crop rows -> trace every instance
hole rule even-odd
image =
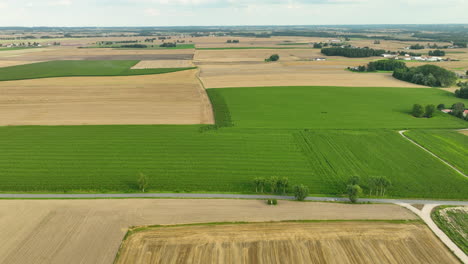
[[[433,118],[414,118],[410,113],[413,105],[417,103],[425,105],[430,104],[437,105],[441,103],[451,105],[457,102],[463,102],[468,106],[468,100],[457,98],[451,93],[436,89],[414,88],[354,87],[260,87],[256,88],[226,88],[208,89],[208,91],[215,90],[219,97],[223,97],[229,110],[232,122],[236,127],[249,128],[281,128],[296,129],[300,128],[319,129],[399,129],[422,128],[467,128],[467,122],[438,111]]]
[[[461,171],[468,175],[468,136],[462,134],[456,131],[450,130],[412,130],[405,133],[409,137],[432,152],[459,169]]]
[[[364,184],[368,176],[386,176],[394,183],[388,194],[392,197],[422,197],[463,198],[468,191],[468,181],[454,173],[448,168],[420,149],[399,137],[394,131],[362,131],[358,132],[344,131],[303,131],[223,128],[219,130],[206,130],[200,133],[200,126],[79,126],[75,127],[0,127],[0,168],[0,191],[138,191],[137,182],[140,172],[150,177],[150,191],[215,192],[240,192],[251,193],[255,190],[251,181],[256,177],[288,177],[292,185],[301,183],[309,186],[311,193],[328,195],[341,194],[348,178],[354,175],[362,176]]]

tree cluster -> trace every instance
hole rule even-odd
[[[456,117],[467,120],[468,122],[468,114],[465,118],[464,113],[464,112],[466,109],[464,103],[460,102],[456,103],[457,104],[452,105],[452,112],[450,114]]]
[[[408,48],[415,50],[424,49],[425,47],[424,45],[416,44],[412,45]]]
[[[393,76],[397,79],[417,84],[433,87],[449,87],[456,83],[457,77],[455,73],[438,66],[432,65],[423,65],[423,66],[407,68],[398,68],[394,70]]]
[[[279,193],[283,194],[287,193],[289,185],[289,180],[287,177],[279,178],[275,176],[273,176],[268,179],[262,177],[258,177],[253,180],[253,182],[255,186],[255,190],[258,194],[258,192],[263,193],[268,189],[270,193]]]
[[[431,104],[425,106],[427,107],[423,107],[422,105],[418,104],[414,104],[413,106],[412,115],[415,117],[420,118],[424,117],[429,118],[433,117],[434,114],[436,109],[435,105]]]
[[[461,82],[457,84],[460,88],[461,89],[457,89],[455,92],[456,97],[466,99],[468,99],[468,82]]]
[[[240,41],[236,39],[234,40],[227,40],[227,43],[240,43]]]
[[[160,47],[169,48],[176,47],[177,45],[176,43],[168,42],[166,43],[164,43],[160,45]]]
[[[385,53],[385,50],[378,50],[367,48],[357,48],[347,47],[343,48],[339,47],[341,48],[323,48],[320,52],[328,56],[341,56],[354,58],[359,57],[365,57],[380,56]]]
[[[433,51],[429,51],[428,55],[431,56],[445,56],[445,51],[439,50],[435,50]]]
[[[377,60],[379,61],[374,61],[369,63],[367,67],[367,71],[371,72],[374,71],[393,71],[396,69],[402,68],[406,68],[406,64],[404,62],[396,60]]]
[[[378,176],[380,177],[371,177],[369,180],[369,194],[372,196],[374,193],[377,196],[384,196],[388,188],[392,185],[390,180],[387,178],[383,176]]]
[[[281,57],[277,54],[274,54],[269,57],[270,58],[265,59],[265,62],[274,62],[279,60],[280,58]]]
[[[359,72],[366,72],[385,71],[393,71],[396,69],[401,68],[405,68],[406,64],[402,61],[396,60],[391,60],[385,59],[387,60],[380,60],[371,62],[366,66],[359,66],[354,68],[348,67],[349,70]]]

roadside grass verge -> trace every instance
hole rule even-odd
[[[450,130],[410,130],[404,134],[416,142],[457,168],[465,174],[468,175],[468,137],[456,131]]]
[[[87,76],[122,76],[137,75],[158,74],[167,73],[191,69],[195,68],[171,68],[149,69],[130,69],[140,61],[136,60],[126,60],[122,61],[114,60],[101,60],[99,61],[54,61],[35,63],[8,67],[0,68],[0,81],[31,79],[58,77]]]
[[[465,254],[468,254],[468,211],[464,210],[458,209],[454,206],[441,206],[436,208],[432,211],[431,216],[434,221],[437,225]]]
[[[215,88],[216,92],[223,97],[230,112],[232,122],[236,127],[247,128],[327,129],[392,129],[433,128],[468,128],[468,123],[461,119],[436,111],[435,116],[431,118],[416,118],[411,115],[412,106],[416,103],[425,105],[430,104],[436,105],[441,103],[451,105],[457,102],[462,102],[468,105],[468,100],[458,98],[452,93],[438,89],[424,88],[396,88],[374,87],[314,87],[259,87],[237,88]]]

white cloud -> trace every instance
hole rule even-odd
[[[145,9],[144,12],[146,15],[151,16],[159,16],[161,14],[160,10],[152,8],[147,8],[149,9]]]
[[[52,1],[48,2],[48,5],[51,6],[69,6],[73,4],[71,0],[60,0],[56,1]]]

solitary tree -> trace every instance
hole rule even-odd
[[[148,187],[149,183],[148,178],[145,174],[141,173],[140,174],[140,178],[139,176],[138,183],[139,189],[143,192],[145,192],[145,189]]]
[[[296,200],[299,201],[304,201],[306,197],[307,197],[309,193],[309,189],[304,185],[300,184],[302,185],[298,185],[294,186],[294,195]]]
[[[436,108],[435,105],[431,104],[429,106],[428,104],[425,108],[425,114],[427,118],[429,118],[433,117],[434,113]]]
[[[414,104],[412,112],[412,115],[416,117],[423,117],[424,115],[424,109],[422,105],[418,104]]]
[[[349,199],[352,203],[356,203],[358,199],[362,192],[362,190],[360,186],[356,184],[354,185],[348,185],[347,190],[348,195]]]
[[[441,110],[446,108],[444,104],[439,104],[437,107],[438,110]]]

